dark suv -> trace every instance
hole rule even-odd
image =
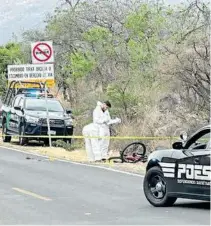
[[[10,105],[3,104],[2,109],[2,133],[4,142],[11,142],[11,135],[19,135],[19,141],[20,145],[24,145],[30,140],[41,140],[48,144],[49,139],[40,137],[38,136],[48,135],[47,119],[46,106],[46,99],[38,95],[39,96],[34,97],[33,95],[17,94]],[[53,140],[62,139],[54,137],[55,136],[69,136],[73,135],[73,127],[71,114],[71,110],[65,110],[57,99],[53,98],[47,98],[48,109],[49,113],[50,129],[50,133]],[[71,143],[71,138],[67,138],[63,137],[63,141]],[[23,136],[24,135],[33,136],[29,138]]]

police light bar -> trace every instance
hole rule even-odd
[[[32,88],[28,89],[26,88],[24,89],[19,89],[17,92],[17,94],[22,94],[35,93],[39,93],[44,92],[44,89],[36,88],[30,89]]]
[[[45,97],[45,93],[43,92],[46,91],[42,88],[31,88],[27,89],[21,89],[16,93],[18,94],[22,94],[27,97],[34,97],[36,98],[41,97]],[[50,95],[48,90],[47,92],[47,96],[48,98],[52,98],[53,96],[51,93]]]
[[[37,95],[36,93],[26,93],[25,96],[28,97],[35,97],[36,99]]]

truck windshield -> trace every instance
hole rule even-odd
[[[34,111],[46,111],[46,104],[45,99],[34,99],[28,98],[30,99],[26,99],[25,105],[25,109],[27,110]],[[55,100],[51,100],[49,99],[47,100],[48,106],[49,113],[50,112],[63,112],[64,110],[62,106],[59,101]]]

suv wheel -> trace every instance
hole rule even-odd
[[[28,143],[28,139],[22,136],[26,135],[25,134],[25,130],[23,124],[20,128],[19,137],[19,143],[20,145],[24,145]]]
[[[175,202],[178,199],[175,197],[169,197],[168,194],[168,189],[166,181],[160,168],[156,166],[148,170],[145,176],[144,181],[144,193],[147,199],[153,206],[158,207],[172,206]]]
[[[4,122],[3,125],[2,132],[2,136],[3,142],[10,142],[11,140],[11,136],[9,136],[7,135],[7,131],[6,122]]]
[[[49,147],[49,139],[48,138],[44,140],[44,146]]]

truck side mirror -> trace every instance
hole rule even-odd
[[[68,110],[66,110],[67,115],[68,114],[72,114],[72,112],[69,108]]]
[[[177,149],[178,150],[183,149],[183,143],[181,142],[176,142],[174,143],[173,143],[172,147],[173,149]]]

